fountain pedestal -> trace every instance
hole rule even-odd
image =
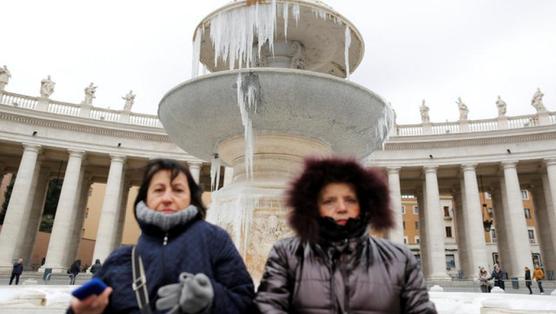
[[[284,191],[289,180],[301,172],[303,159],[308,156],[324,156],[331,153],[331,146],[320,140],[287,134],[274,133],[258,134],[256,136],[256,144],[254,154],[253,178],[246,177],[245,164],[245,154],[243,137],[238,136],[227,139],[218,145],[219,155],[225,163],[232,166],[234,170],[234,176],[231,184],[212,194],[212,201],[207,216],[207,220],[224,228],[230,234],[240,253],[244,257],[249,271],[256,280],[261,277],[268,254],[274,242],[290,234],[286,223],[288,210],[284,203],[283,197]]]

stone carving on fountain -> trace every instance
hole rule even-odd
[[[390,106],[378,95],[364,87],[345,79],[361,62],[364,49],[362,37],[354,26],[340,14],[319,1],[300,0],[296,1],[273,0],[250,3],[235,1],[213,12],[200,23],[194,33],[193,44],[193,79],[180,84],[168,92],[159,103],[159,117],[169,136],[176,144],[195,157],[206,160],[217,154],[223,165],[234,168],[232,183],[212,194],[212,200],[206,219],[226,229],[247,263],[248,268],[256,281],[260,277],[269,251],[275,241],[290,234],[286,221],[287,210],[283,202],[283,193],[288,181],[300,171],[303,158],[309,155],[320,156],[333,153],[363,158],[382,146],[394,122],[394,115]],[[212,73],[197,77],[200,63]]]

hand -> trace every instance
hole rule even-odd
[[[112,292],[112,288],[108,287],[99,295],[92,295],[83,300],[80,300],[76,298],[72,298],[70,306],[75,314],[99,314],[103,312],[109,302],[109,297]]]
[[[183,287],[179,301],[180,307],[184,313],[198,313],[207,308],[211,305],[214,294],[213,288],[209,278],[204,274],[200,273],[193,276],[186,277],[183,283]]]

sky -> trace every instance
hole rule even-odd
[[[419,106],[424,98],[429,107],[431,122],[457,121],[458,117],[456,99],[460,96],[469,109],[469,120],[497,117],[496,98],[499,94],[506,103],[508,116],[532,114],[531,98],[538,86],[543,91],[545,108],[550,111],[556,110],[556,0],[428,0],[412,1],[326,0],[325,2],[353,23],[362,35],[365,43],[365,54],[362,62],[349,79],[375,92],[390,102],[396,111],[398,124],[420,123]],[[92,1],[70,0],[3,0],[0,6],[2,13],[2,29],[0,37],[0,66],[6,65],[13,76],[5,89],[16,93],[38,96],[42,79],[50,75],[57,85],[51,99],[79,104],[83,99],[83,89],[92,82],[98,86],[94,106],[122,109],[125,101],[121,98],[131,90],[137,94],[133,111],[156,114],[159,102],[166,92],[180,83],[191,78],[192,37],[197,24],[211,12],[231,1],[225,0],[166,0],[160,1],[124,0],[100,0]]]

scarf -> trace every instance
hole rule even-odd
[[[166,232],[177,226],[185,224],[195,218],[198,214],[198,210],[196,206],[190,205],[186,208],[175,213],[167,214],[160,212],[154,210],[150,208],[142,201],[137,204],[136,209],[136,216],[138,221],[145,224],[149,225],[153,225]]]

